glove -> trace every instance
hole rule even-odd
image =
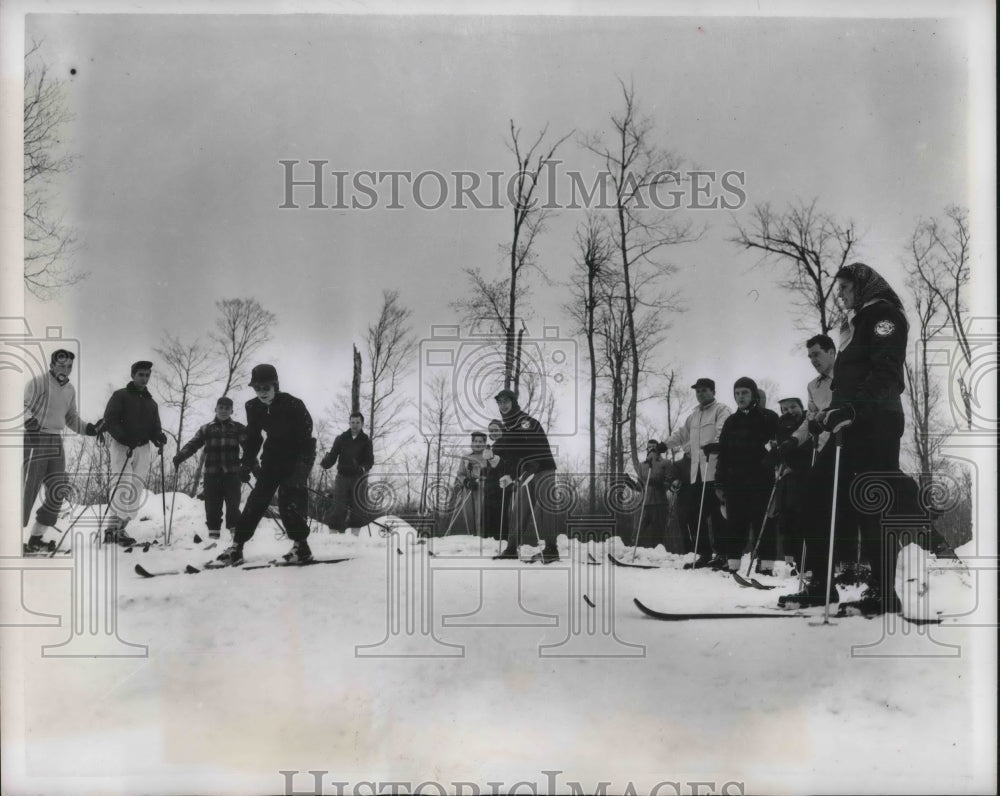
[[[165,445],[167,441],[166,435],[161,431],[152,441],[156,448],[161,450]]]
[[[721,487],[717,485],[715,489],[715,493],[717,498],[720,503],[725,504],[726,502],[726,496],[724,487]]]
[[[295,464],[290,474],[283,479],[282,485],[289,488],[304,488],[307,484],[309,475],[311,471],[311,463],[299,461]]]
[[[832,431],[836,428],[844,425],[848,425],[853,422],[856,416],[854,408],[851,405],[847,404],[830,410],[826,413],[823,423],[825,430]]]
[[[702,451],[708,456],[719,453],[721,446],[719,442],[713,442],[702,446]]]
[[[478,487],[478,479],[471,477],[467,477],[462,480],[463,487],[471,491],[475,491]]]
[[[86,423],[84,433],[87,436],[96,436],[98,432],[96,426],[92,423]]]
[[[240,469],[240,480],[244,483],[249,483],[251,479],[251,474],[252,476],[257,468],[255,465],[243,464]]]
[[[793,437],[780,443],[778,450],[781,456],[786,456],[795,451],[798,447],[798,442]]]
[[[172,463],[175,470],[184,460],[180,455],[175,455],[172,459]]]
[[[502,489],[506,489],[512,482],[513,484],[513,479],[509,475],[505,475],[500,478],[498,483]]]
[[[539,464],[536,462],[530,462],[523,465],[521,469],[522,479],[526,478],[537,473],[539,469]]]
[[[26,431],[34,433],[39,431],[41,427],[38,419],[32,416],[25,421],[24,426]]]
[[[824,431],[823,425],[815,418],[808,421],[808,431],[812,436],[817,437],[821,435]]]
[[[764,467],[771,468],[776,467],[780,460],[778,449],[774,449],[767,452],[762,460],[762,464]]]
[[[323,470],[328,470],[335,464],[335,458],[332,451],[326,454],[321,461],[320,465]]]

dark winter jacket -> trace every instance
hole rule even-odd
[[[880,411],[902,414],[901,395],[905,387],[904,364],[906,355],[908,326],[904,314],[889,301],[880,300],[859,309],[851,321],[853,329],[851,340],[837,355],[833,372],[831,409],[850,404],[860,418],[869,417]]]
[[[245,438],[245,425],[230,419],[223,421],[216,419],[200,427],[193,438],[178,451],[177,458],[178,463],[190,457],[204,445],[206,451],[204,470],[204,475],[238,474],[240,470],[240,447]]]
[[[104,417],[106,430],[116,441],[128,447],[135,448],[156,440],[162,437],[162,430],[157,403],[146,387],[139,388],[131,380],[125,387],[113,392],[106,406]]]
[[[336,437],[330,451],[324,458],[323,462],[324,466],[330,466],[337,465],[337,472],[342,475],[353,476],[361,476],[372,468],[374,463],[373,448],[369,436],[362,431],[358,434],[357,438],[353,438],[349,429]]]
[[[645,487],[644,505],[667,505],[667,492],[670,483],[678,477],[676,464],[662,459],[657,459],[651,464],[647,462],[640,462],[637,472],[639,479],[640,485]]]
[[[264,471],[279,474],[287,474],[299,463],[311,464],[315,461],[316,443],[312,436],[313,424],[310,414],[301,400],[287,393],[278,392],[269,406],[255,398],[245,403],[247,422],[243,459],[243,466],[252,468],[263,443],[261,466]],[[266,442],[261,436],[266,432]]]
[[[513,478],[544,471],[554,471],[556,466],[547,437],[539,422],[515,406],[515,410],[503,418],[504,428],[503,436],[493,445],[493,451],[503,459],[505,472]]]
[[[756,485],[773,480],[773,471],[764,461],[767,454],[767,443],[775,438],[778,430],[778,416],[772,410],[762,409],[754,403],[748,410],[737,410],[726,419],[719,441],[720,448],[716,473],[716,485],[723,488],[736,489],[742,484]]]

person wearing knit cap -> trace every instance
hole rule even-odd
[[[232,546],[216,558],[219,563],[227,565],[242,564],[244,544],[251,539],[277,491],[279,515],[288,538],[293,541],[293,548],[283,557],[289,562],[306,563],[313,559],[307,540],[310,532],[307,518],[308,498],[307,481],[316,456],[316,439],[312,436],[313,421],[304,403],[293,395],[280,391],[277,369],[269,364],[259,364],[252,369],[250,384],[257,396],[245,403],[247,426],[240,472],[241,481],[249,483],[253,475],[256,479],[234,530]]]
[[[104,540],[126,546],[134,544],[135,540],[124,530],[129,521],[138,514],[150,465],[150,442],[160,451],[167,441],[161,425],[157,404],[147,386],[151,376],[152,366],[151,361],[141,360],[131,364],[131,379],[125,387],[113,392],[105,408],[104,419],[106,430],[111,438],[109,448],[114,494],[109,511],[110,517]]]
[[[238,521],[241,493],[240,466],[240,449],[245,439],[246,426],[232,419],[233,403],[231,398],[224,396],[218,399],[215,409],[215,419],[200,427],[192,439],[179,450],[172,460],[175,469],[204,446],[205,456],[203,475],[206,525],[210,539],[220,539],[224,505],[226,529],[233,531]]]
[[[27,552],[38,552],[45,547],[43,536],[46,530],[54,526],[58,520],[64,498],[69,489],[61,431],[66,427],[81,435],[95,436],[104,425],[100,420],[96,425],[81,420],[77,410],[75,390],[69,379],[76,355],[65,349],[59,349],[51,353],[49,371],[32,378],[24,387],[24,404],[22,526],[27,525],[32,509],[40,491],[44,485],[44,498],[38,510],[25,547]]]
[[[540,560],[546,564],[559,560],[556,538],[558,520],[550,506],[550,500],[555,491],[555,476],[556,466],[546,434],[540,423],[519,407],[516,394],[507,388],[496,393],[495,399],[503,422],[503,433],[499,453],[495,444],[492,449],[505,473],[499,480],[500,488],[512,490],[507,503],[516,506],[512,512],[510,533],[506,547],[499,558],[519,558],[519,545],[529,539],[528,530],[537,524],[537,531],[544,545]]]
[[[717,498],[726,505],[727,515],[725,530],[717,542],[731,572],[737,570],[749,536],[752,541],[760,533],[764,515],[767,510],[774,474],[766,459],[769,443],[774,440],[778,429],[778,417],[774,412],[760,407],[757,383],[752,379],[743,376],[734,382],[734,396],[738,409],[726,419],[718,444],[718,462],[715,481]]]

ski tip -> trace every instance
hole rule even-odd
[[[185,573],[190,574],[196,574],[200,572],[199,569],[189,564],[185,566]]]
[[[193,537],[193,541],[195,544],[199,544],[203,541],[201,537],[196,533]]]
[[[154,576],[143,568],[140,564],[135,564],[134,570],[136,573],[138,575],[145,578],[150,578]]]
[[[586,603],[586,604],[592,608],[596,608],[596,606],[594,602],[590,599],[588,595],[584,594],[583,599]]]

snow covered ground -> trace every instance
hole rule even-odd
[[[611,568],[601,548],[560,539],[561,564],[548,566],[491,561],[497,541],[461,536],[421,543],[398,519],[382,518],[397,531],[384,539],[373,525],[356,536],[319,530],[309,539],[316,557],[348,557],[346,563],[302,568],[209,571],[143,579],[132,571],[137,562],[153,573],[203,565],[218,552],[192,542],[204,529],[202,504],[177,494],[171,547],[115,554],[117,599],[95,603],[106,649],[145,657],[69,657],[74,643],[69,570],[23,574],[23,604],[35,612],[62,615],[62,627],[5,628],[3,761],[8,793],[410,793],[507,793],[593,792],[605,781],[607,793],[987,793],[996,790],[996,630],[973,625],[995,609],[976,595],[996,595],[991,573],[931,569],[910,549],[900,586],[928,610],[947,614],[939,627],[851,617],[823,627],[822,617],[658,622],[640,614],[632,598],[664,611],[768,610],[796,579],[763,578],[774,591],[743,589],[725,575],[681,569],[682,558],[640,548],[635,560],[660,564],[655,570]],[[246,549],[247,563],[266,562],[289,549],[267,519]],[[130,529],[142,542],[163,532],[159,499]],[[631,559],[618,540],[607,547]],[[603,564],[587,565],[588,551]]]

